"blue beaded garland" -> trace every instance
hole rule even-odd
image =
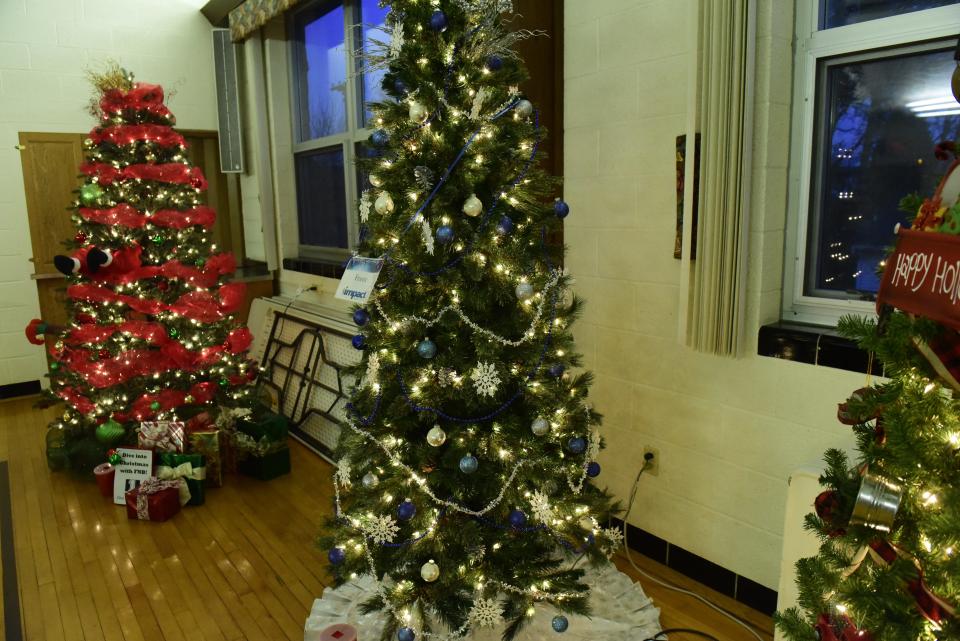
[[[487,64],[487,68],[491,71],[499,71],[503,66],[503,60],[500,56],[496,55],[491,55],[488,59]]]
[[[361,308],[354,311],[353,316],[353,320],[355,324],[362,327],[368,323],[370,319],[370,316],[366,309]]]
[[[500,220],[497,226],[497,232],[502,235],[506,235],[511,233],[514,228],[514,223],[509,216],[504,215]]]
[[[559,378],[564,375],[565,370],[565,366],[561,363],[555,363],[549,367],[548,372],[549,375],[554,378]]]
[[[372,144],[378,147],[384,147],[389,143],[390,137],[388,132],[382,129],[378,129],[371,134],[370,139]]]
[[[437,353],[437,346],[429,339],[425,339],[418,344],[417,349],[418,355],[422,358],[427,359],[431,359],[435,357]]]
[[[554,211],[557,217],[561,219],[565,218],[569,215],[570,211],[570,207],[565,201],[561,200],[556,200],[554,207]]]
[[[477,471],[479,463],[477,458],[469,454],[463,457],[462,457],[459,463],[459,467],[462,472],[466,474],[472,474]]]
[[[416,513],[416,507],[410,500],[405,500],[397,507],[397,515],[400,520],[407,521],[413,518]]]
[[[336,547],[329,550],[328,555],[328,559],[332,565],[340,565],[345,561],[346,557],[345,551],[342,548]]]
[[[586,469],[586,473],[588,477],[595,478],[600,475],[601,471],[601,467],[599,463],[595,462],[590,462]]]
[[[569,621],[564,615],[558,615],[553,618],[551,624],[552,627],[555,632],[560,633],[566,632],[569,626]]]
[[[431,15],[430,25],[433,30],[437,32],[441,32],[447,29],[449,23],[446,15],[443,11],[437,10]]]
[[[398,630],[397,635],[398,641],[414,641],[416,637],[415,633],[412,628],[407,627],[403,627]]]
[[[523,511],[515,509],[510,512],[508,519],[511,526],[515,528],[520,528],[524,526],[527,521],[527,517]]]
[[[445,225],[438,228],[436,232],[436,237],[439,242],[443,244],[448,244],[452,242],[455,237],[455,233],[452,227]]]
[[[358,350],[364,349],[365,345],[365,338],[362,334],[358,334],[353,337],[351,342],[354,348]]]

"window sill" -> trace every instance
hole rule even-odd
[[[334,261],[306,257],[286,258],[283,261],[283,269],[338,280],[342,278],[344,271],[344,264],[338,261]]]
[[[800,362],[866,374],[870,363],[870,355],[860,348],[852,341],[841,336],[832,328],[820,326],[795,323],[781,322],[760,327],[757,354],[762,356]],[[879,361],[873,361],[871,374],[879,376],[883,376],[883,367]]]

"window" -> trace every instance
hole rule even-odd
[[[960,0],[798,0],[791,169],[790,217],[784,287],[784,319],[833,325],[842,313],[871,313],[879,285],[878,268],[895,238],[895,224],[909,222],[911,216],[898,210],[899,201],[908,194],[932,195],[946,166],[932,157],[935,143],[960,137],[960,107],[951,94],[950,79],[956,64],[953,57],[960,20]]]
[[[341,260],[357,242],[360,228],[355,205],[363,178],[358,175],[353,161],[363,149],[358,143],[369,136],[368,124],[371,116],[365,104],[385,98],[381,87],[383,71],[363,75],[360,57],[354,51],[370,51],[374,41],[386,41],[385,25],[388,9],[379,7],[379,0],[316,0],[299,6],[289,18],[288,37],[291,44],[293,150],[300,252],[302,257]]]

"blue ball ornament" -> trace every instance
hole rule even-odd
[[[353,316],[353,320],[355,324],[362,327],[368,323],[370,319],[370,316],[366,309],[361,308],[354,311]]]
[[[436,237],[439,242],[443,244],[448,244],[452,242],[455,237],[455,233],[452,227],[445,225],[438,228],[436,232]]]
[[[503,66],[503,60],[500,56],[496,55],[491,55],[487,61],[487,68],[491,71],[495,72],[500,70]]]
[[[527,517],[523,511],[515,509],[511,511],[508,518],[510,525],[514,528],[520,528],[526,525]]]
[[[416,513],[416,507],[410,500],[405,500],[398,506],[397,511],[398,518],[403,521],[408,521],[414,517]]]
[[[587,443],[585,438],[581,437],[573,437],[568,440],[567,446],[570,452],[574,454],[581,454],[585,451],[587,447]]]
[[[382,129],[378,129],[371,134],[370,139],[372,144],[378,147],[385,147],[389,143],[390,137],[388,132]]]
[[[559,378],[564,375],[565,370],[565,366],[561,363],[555,363],[548,368],[548,373],[551,377],[555,378]]]
[[[414,641],[416,637],[415,633],[412,628],[407,627],[403,627],[398,630],[397,635],[398,641]]]
[[[586,472],[587,476],[591,478],[595,478],[600,475],[601,471],[601,467],[599,463],[595,462],[591,462],[587,465]]]
[[[514,223],[509,216],[504,215],[498,223],[497,228],[497,232],[502,235],[508,235],[513,231],[514,227]]]
[[[328,559],[333,566],[341,565],[345,561],[346,557],[345,551],[342,548],[336,547],[329,550],[328,555]]]
[[[358,350],[363,350],[365,346],[365,338],[362,334],[358,334],[353,337],[351,342],[354,348]]]
[[[446,15],[442,10],[437,10],[432,14],[430,22],[431,29],[437,32],[442,32],[446,30],[449,23]]]
[[[479,464],[477,458],[469,454],[463,457],[462,457],[459,463],[459,467],[462,472],[466,474],[472,474],[477,471]]]
[[[558,218],[562,219],[566,218],[570,214],[570,209],[569,204],[562,200],[558,200],[555,202],[554,209],[555,214]]]
[[[417,349],[418,355],[422,358],[427,359],[431,359],[435,357],[437,353],[437,346],[429,339],[425,339],[418,344]]]
[[[569,621],[564,615],[558,615],[552,618],[551,625],[555,632],[560,633],[566,632],[569,626]]]
[[[403,80],[398,78],[394,83],[394,88],[397,93],[404,95],[408,93],[409,89],[407,85]]]

